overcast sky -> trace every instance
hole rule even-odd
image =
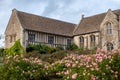
[[[11,14],[11,10],[14,8],[16,8],[18,10],[26,12],[35,14],[48,17],[57,19],[65,21],[74,23],[78,24],[80,22],[81,16],[83,13],[86,16],[94,15],[99,13],[106,12],[109,8],[113,10],[118,9],[120,9],[120,0],[0,0],[0,34],[4,34],[5,29],[7,25]]]

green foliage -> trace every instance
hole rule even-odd
[[[116,53],[113,58],[113,59],[110,64],[111,68],[115,73],[116,71],[118,75],[118,79],[120,79],[120,54]]]
[[[67,48],[65,49],[70,50],[74,50],[78,49],[78,46],[74,44],[67,46]]]
[[[37,51],[41,54],[52,53],[56,51],[56,49],[55,48],[44,45],[40,44],[34,45],[30,44],[26,50],[27,52],[36,51]]]
[[[0,80],[34,80],[32,79],[37,80],[44,78],[44,77],[46,74],[46,68],[45,70],[44,66],[45,68],[44,63],[40,62],[39,60],[34,58],[33,60],[33,58],[29,59],[22,57],[19,55],[15,55],[17,56],[12,57],[14,56],[7,56],[4,63],[0,68]]]
[[[36,57],[40,59],[43,59],[41,60],[49,63],[53,63],[62,59],[66,56],[67,56],[67,51],[63,51],[65,50],[61,51],[58,51],[54,52],[51,54],[41,54],[36,51],[25,53],[24,56],[28,58],[31,57],[37,58]]]
[[[7,49],[5,49],[5,53],[10,55],[14,55],[13,56],[17,54],[21,54],[25,52],[25,51],[20,42],[20,39],[16,41],[13,46]]]
[[[96,48],[92,48],[90,51],[92,51],[89,53],[94,54],[96,53]]]
[[[29,52],[30,56],[24,57],[20,55],[11,56],[11,55],[5,57],[4,62],[4,63],[0,68],[0,80],[119,80],[120,78],[120,54],[118,53],[111,53],[106,54],[102,53],[86,55],[81,55],[70,53],[72,54],[67,54],[67,51],[58,51],[51,54],[40,54],[37,52]],[[85,51],[86,50],[80,49],[78,50],[83,51]],[[35,57],[39,57],[40,59],[39,59]],[[40,60],[41,58],[43,60]]]
[[[58,51],[56,52],[52,53],[54,54],[49,54],[41,55],[40,58],[44,61],[50,63],[55,63],[53,62],[63,59],[66,55],[67,57],[67,52],[65,51]]]
[[[3,57],[5,55],[4,52],[4,48],[0,48],[0,57]]]
[[[4,52],[4,48],[0,48],[0,65],[1,65],[3,61],[3,57],[5,56]]]
[[[34,45],[31,44],[30,43],[26,49],[26,52],[30,52],[34,51]]]
[[[96,50],[94,49],[90,49],[92,50],[81,48],[79,48],[74,51],[76,54],[82,55],[81,54],[83,55],[90,54],[95,54],[96,52]]]
[[[58,51],[64,50],[65,49],[61,46],[57,46],[56,49]]]
[[[52,47],[47,48],[50,50],[48,50],[49,52],[47,53],[52,53],[56,52],[56,48]]]

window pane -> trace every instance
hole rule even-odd
[[[95,37],[96,36],[92,35],[89,37],[91,38],[91,42],[95,42]]]
[[[54,37],[52,36],[48,36],[48,43],[50,44],[54,44]]]
[[[84,37],[80,37],[80,43],[84,43]]]
[[[71,45],[71,39],[67,39],[67,45]]]
[[[112,34],[112,27],[111,23],[107,23],[106,27],[107,25],[107,34]]]
[[[90,44],[91,48],[94,48],[96,44],[95,42],[96,38],[95,40],[95,35],[92,35],[90,36],[91,42]]]
[[[107,46],[107,50],[113,50],[114,48],[112,43],[108,43]]]
[[[28,34],[28,41],[33,42],[35,41],[35,34]]]
[[[12,36],[10,34],[10,44],[12,41]]]
[[[80,47],[83,48],[84,46],[84,37],[81,36],[80,39]]]

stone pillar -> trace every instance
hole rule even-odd
[[[84,48],[88,48],[88,39],[87,41],[88,37],[89,36],[84,36]]]
[[[75,36],[73,40],[75,44],[79,47],[80,47],[79,36]]]
[[[100,47],[98,46],[99,42],[99,35],[95,35],[96,39],[96,43],[95,41],[96,45],[96,47]]]
[[[90,43],[91,39],[90,41],[90,35],[88,35],[88,49],[92,48],[90,47]]]

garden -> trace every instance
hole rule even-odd
[[[120,78],[120,50],[105,51],[100,49],[94,50],[85,50],[81,48],[81,49],[76,47],[78,46],[73,45],[67,48],[67,50],[65,50],[60,46],[56,48],[50,47],[43,45],[29,45],[29,47],[25,50],[21,45],[19,40],[15,42],[15,43],[11,48],[7,49],[0,49],[0,55],[2,58],[2,60],[0,60],[4,63],[0,66],[0,80],[119,80]]]

